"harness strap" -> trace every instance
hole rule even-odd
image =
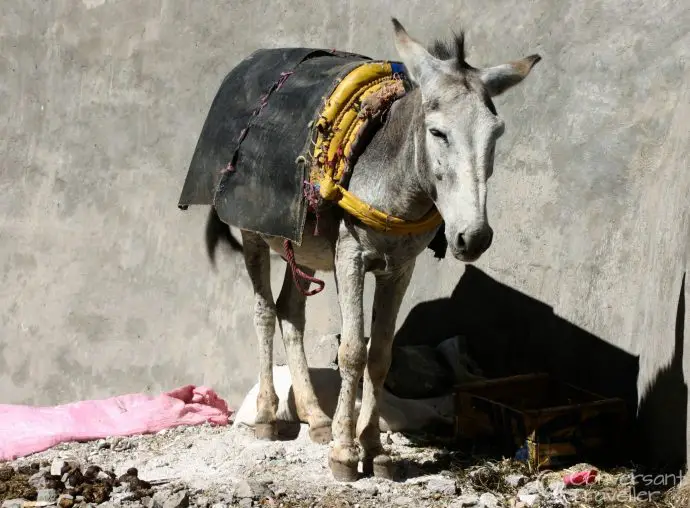
[[[312,296],[322,291],[325,285],[325,282],[309,275],[305,273],[297,266],[291,241],[286,238],[283,242],[286,260],[292,271],[293,279],[297,288],[303,296]],[[319,287],[309,291],[306,290],[311,282],[316,283]],[[306,282],[304,289],[298,280],[298,277]]]

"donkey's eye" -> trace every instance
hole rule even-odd
[[[429,131],[432,136],[442,139],[443,141],[447,141],[448,140],[446,134],[442,132],[435,128],[433,128],[429,129]]]

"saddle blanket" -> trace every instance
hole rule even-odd
[[[332,50],[305,48],[260,49],[242,61],[225,77],[212,103],[191,161],[178,204],[178,208],[185,209],[190,205],[213,205],[222,221],[232,226],[286,239],[300,245],[309,205],[309,182],[313,183],[313,171],[308,162],[314,154],[315,139],[324,133],[317,128],[327,106],[340,82],[354,71],[368,64],[366,78],[355,82],[370,85],[378,78],[404,75],[402,65],[395,62],[375,61],[366,56]],[[330,115],[341,115],[344,107],[351,107],[351,101],[344,100],[336,108],[330,103]]]

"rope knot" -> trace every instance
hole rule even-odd
[[[342,195],[339,188],[334,181],[330,178],[326,177],[320,181],[320,186],[319,191],[322,197],[326,200],[332,201],[336,201],[340,199]]]

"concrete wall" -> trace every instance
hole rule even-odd
[[[46,404],[143,390],[155,392],[184,383],[210,384],[236,405],[255,379],[256,355],[249,284],[240,258],[222,254],[219,273],[212,273],[202,246],[205,209],[177,210],[177,200],[205,115],[222,78],[243,56],[259,47],[297,45],[332,47],[396,59],[388,17],[396,15],[412,34],[424,40],[465,27],[470,64],[494,64],[536,52],[544,57],[524,84],[495,101],[508,129],[497,150],[497,168],[490,187],[490,215],[496,235],[493,247],[467,279],[459,262],[422,256],[399,320],[409,341],[433,341],[460,330],[409,324],[438,298],[437,325],[473,304],[502,324],[505,334],[518,325],[527,342],[504,340],[511,348],[490,351],[495,360],[527,352],[549,370],[567,370],[575,377],[619,380],[617,393],[630,394],[630,384],[615,373],[621,364],[598,355],[588,344],[613,344],[624,358],[634,358],[633,393],[645,398],[647,438],[660,459],[683,457],[686,451],[688,354],[682,356],[689,320],[678,300],[690,257],[690,174],[688,170],[690,9],[682,2],[612,0],[503,2],[466,1],[424,2],[205,1],[145,0],[2,0],[0,12],[0,403]],[[326,276],[327,292],[309,300],[308,339],[338,331],[338,315],[332,277]],[[519,303],[508,311],[496,306],[492,283],[542,306],[528,323]],[[275,262],[273,278],[278,289],[283,267]],[[541,329],[541,350],[530,343]],[[479,285],[483,299],[476,299],[472,281]],[[587,340],[565,343],[583,333]]]

